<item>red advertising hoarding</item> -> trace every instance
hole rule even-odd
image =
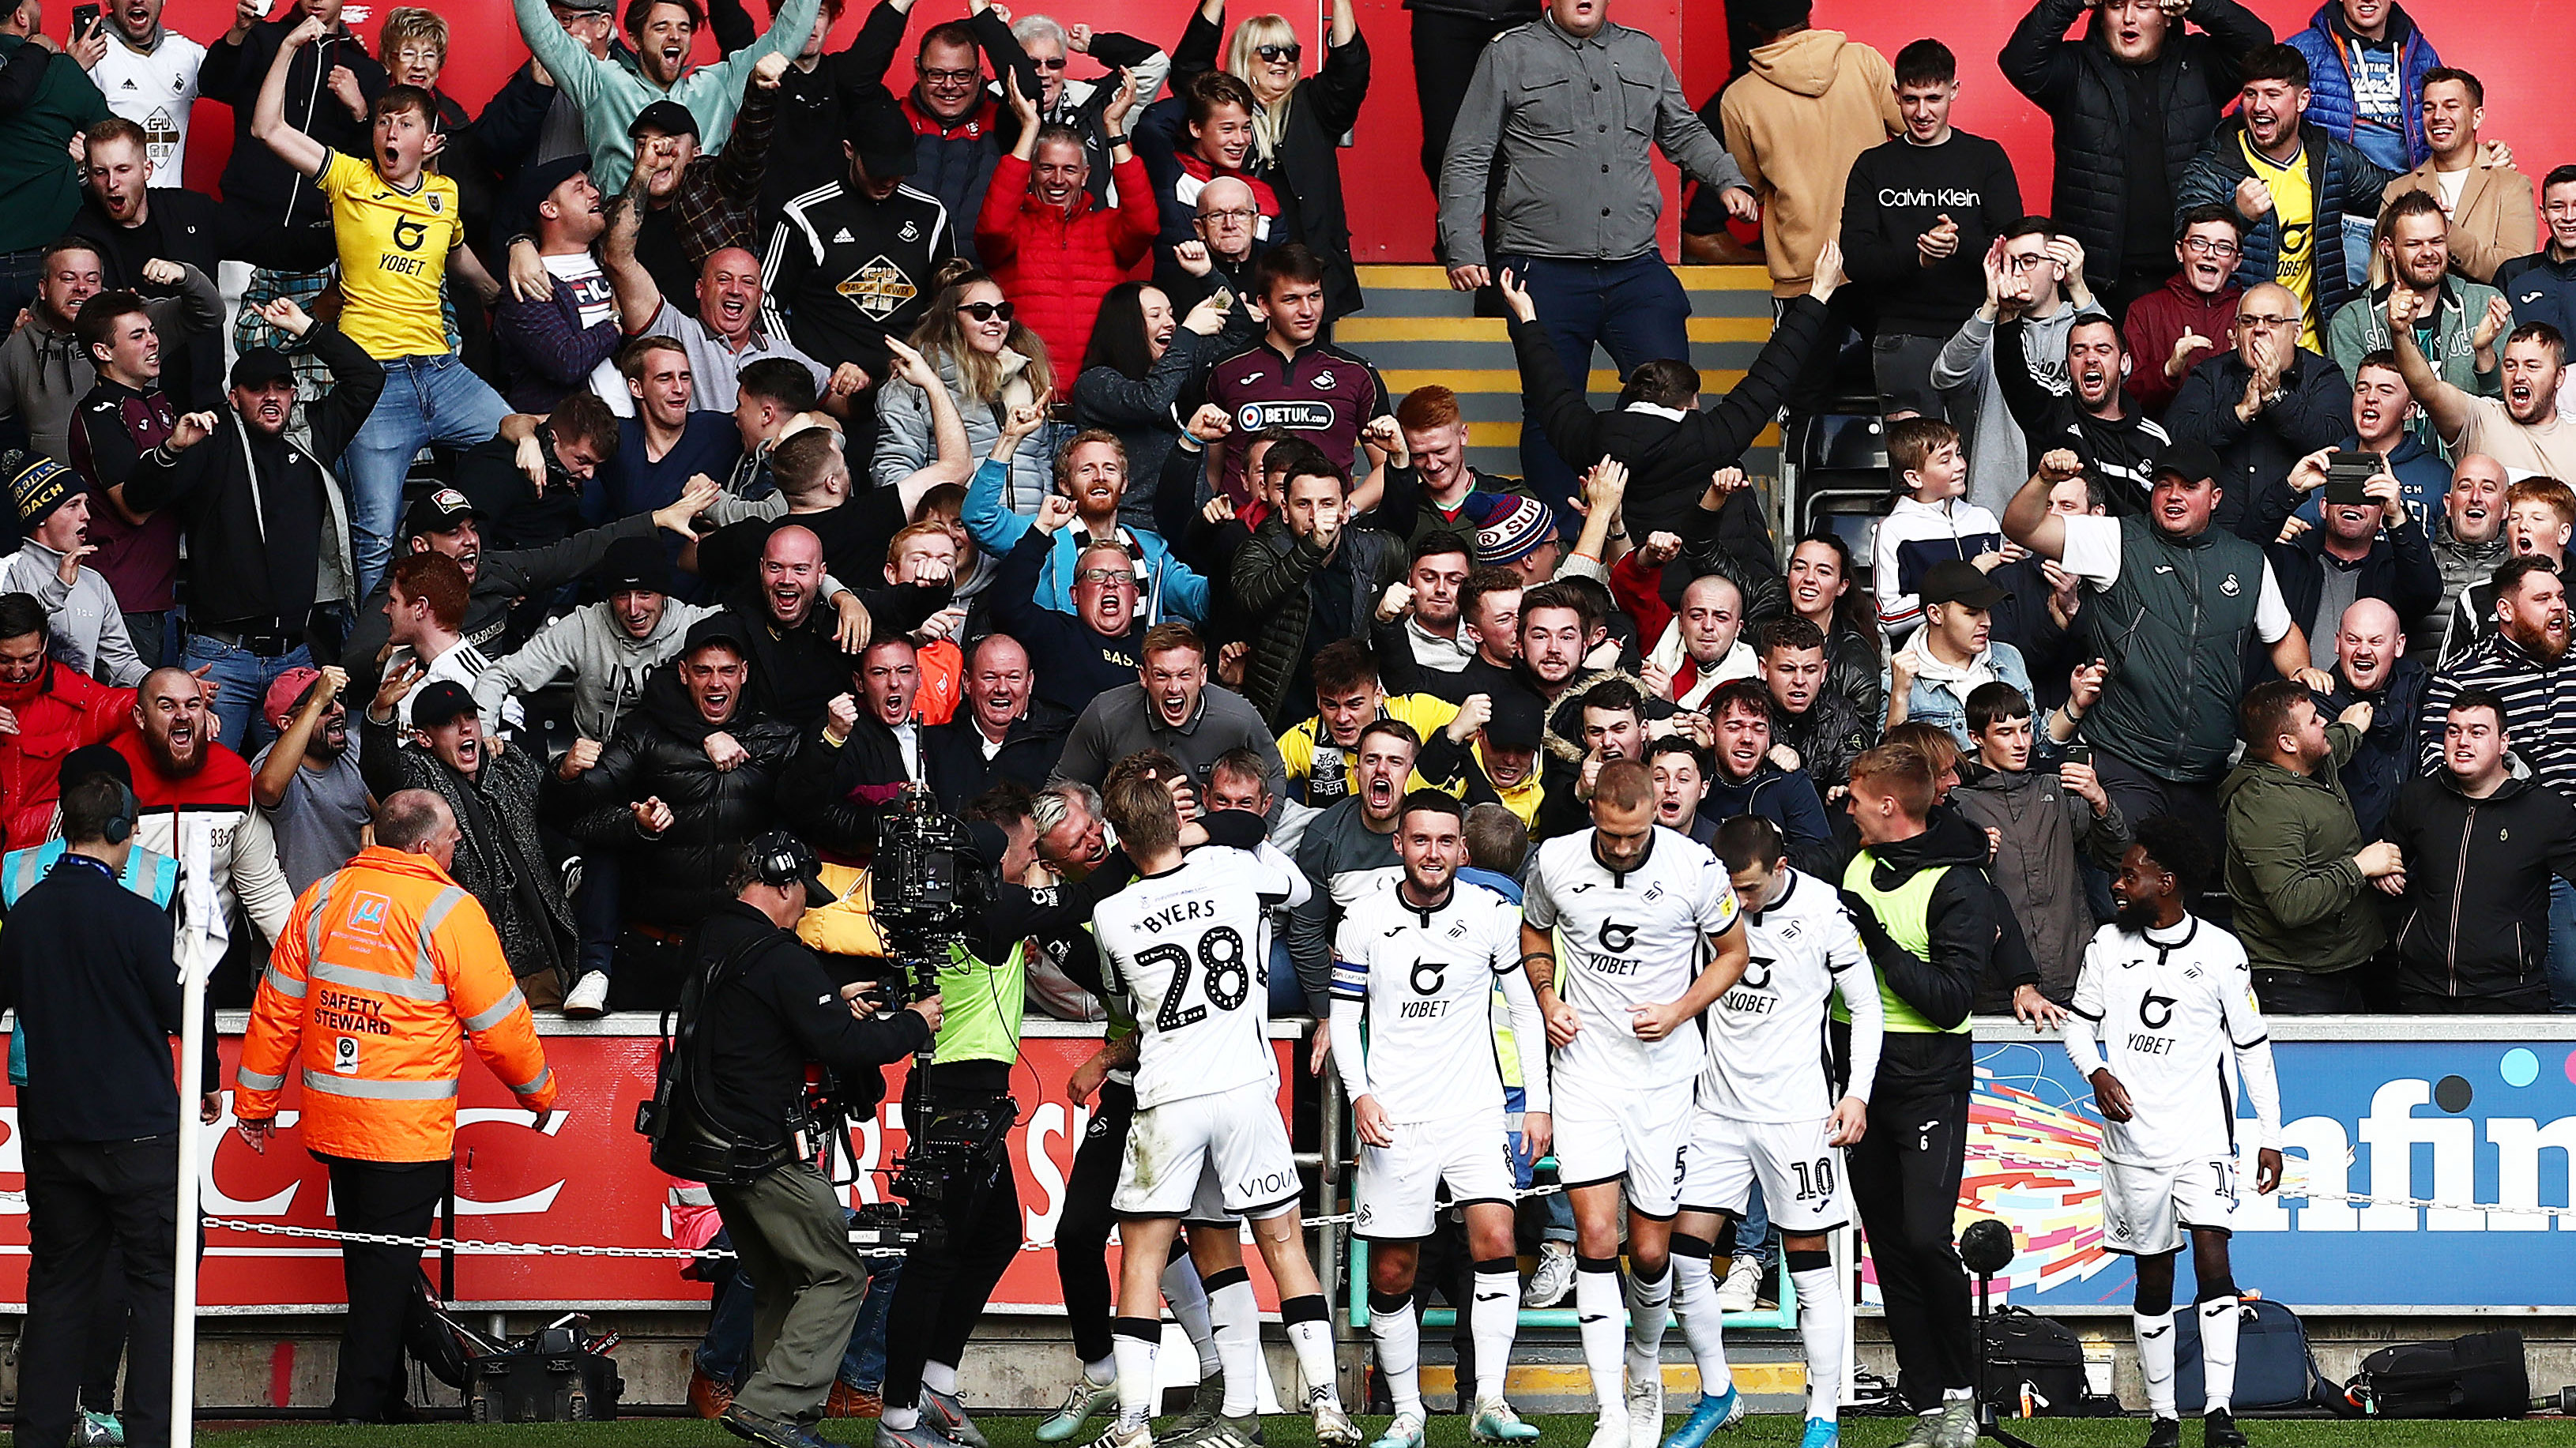
[[[651,1091],[656,1045],[649,1017],[585,1028],[553,1024],[543,1043],[562,1088],[556,1116],[543,1134],[481,1065],[469,1062],[463,1083],[456,1146],[459,1239],[550,1247],[671,1247],[667,1177],[652,1167],[633,1125],[636,1107]],[[705,1303],[708,1285],[682,1276],[682,1260],[465,1251],[456,1260],[457,1299],[467,1307],[687,1307]],[[1065,1100],[1065,1081],[1099,1046],[1098,1028],[1033,1022],[1013,1082],[1022,1117],[1009,1140],[1028,1242],[1051,1243],[1073,1157],[1089,1115]],[[328,1173],[295,1140],[298,1088],[289,1083],[277,1134],[261,1154],[222,1122],[202,1177],[203,1211],[210,1217],[312,1228],[330,1227]],[[344,1301],[337,1247],[329,1242],[210,1228],[199,1290],[203,1311],[249,1313],[337,1306]],[[24,1305],[27,1237],[14,1090],[0,1089],[0,1308]],[[854,1205],[885,1200],[885,1174],[903,1146],[901,1088],[905,1067],[889,1070],[890,1092],[876,1116],[849,1133],[859,1172],[845,1192]],[[996,1312],[1060,1312],[1053,1250],[1044,1247],[1019,1253],[992,1299]],[[240,1043],[236,1028],[222,1038],[223,1080],[231,1081]],[[1283,1074],[1293,1063],[1285,1041],[1280,1043]]]

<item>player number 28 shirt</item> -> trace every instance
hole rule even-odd
[[[1681,1028],[1657,1043],[1636,1037],[1630,1007],[1670,1002],[1683,996],[1708,957],[1707,939],[1735,926],[1740,907],[1724,867],[1706,848],[1669,829],[1655,825],[1645,857],[1633,871],[1616,872],[1600,863],[1594,852],[1595,832],[1589,829],[1542,843],[1524,900],[1524,920],[1535,929],[1556,931],[1560,965],[1559,994],[1581,1017],[1580,1033],[1554,1058],[1557,1075],[1604,1083],[1624,1080],[1650,1086],[1688,1080],[1699,1070],[1702,1046],[1699,1031]]]
[[[462,237],[457,185],[447,177],[424,172],[409,192],[392,186],[368,162],[336,151],[330,152],[316,182],[332,203],[345,304],[339,325],[343,333],[377,359],[448,355],[442,308],[442,291],[448,255]]]
[[[1138,1109],[1276,1079],[1276,1061],[1265,1035],[1267,996],[1259,952],[1264,910],[1288,899],[1293,887],[1280,868],[1251,853],[1212,844],[1191,852],[1171,871],[1142,877],[1094,908],[1094,928],[1108,984],[1130,998],[1140,1036],[1135,1088]]]

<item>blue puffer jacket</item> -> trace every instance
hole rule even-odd
[[[2310,99],[2305,119],[2343,141],[2352,141],[2357,118],[2350,73],[2350,47],[2355,43],[2343,20],[2340,0],[2324,0],[2306,28],[2289,37],[2287,43],[2301,52],[2310,68]],[[2431,43],[2424,38],[2402,6],[2391,8],[2388,32],[2398,48],[2407,163],[2410,168],[2423,164],[2430,156],[2420,112],[2423,75],[2442,64]]]
[[[2384,189],[2396,176],[2370,163],[2351,143],[2330,136],[2312,123],[2301,122],[2304,167],[2313,197],[2315,241],[2311,252],[2329,264],[2337,255],[2345,215],[2376,217]],[[2251,172],[2244,152],[2245,122],[2239,114],[2223,120],[2209,144],[2191,161],[2175,191],[2177,215],[2194,206],[2213,203],[2233,207],[2237,187]],[[2275,279],[2281,225],[2276,214],[2266,213],[2246,235],[2235,279],[2240,287],[2250,287]],[[2333,315],[2351,296],[2351,285],[2344,267],[2322,263],[2314,268],[2319,337]]]

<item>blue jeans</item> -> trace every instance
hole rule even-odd
[[[1761,1182],[1757,1179],[1752,1183],[1746,1209],[1737,1224],[1735,1255],[1751,1257],[1768,1267],[1772,1261],[1771,1226]]]
[[[712,1380],[738,1386],[745,1374],[754,1327],[754,1289],[748,1275],[738,1270],[716,1286],[708,1331],[692,1354],[693,1366]],[[904,1264],[898,1259],[875,1259],[838,1376],[848,1386],[874,1391],[882,1384],[885,1366],[885,1332],[888,1310]],[[720,1232],[708,1245],[718,1248],[730,1247],[730,1235]]]
[[[2547,974],[2554,1010],[2561,1012],[2576,1011],[2576,889],[2563,880],[2553,877],[2551,881],[2551,901]]]
[[[308,646],[300,645],[276,657],[264,657],[239,647],[227,647],[193,632],[186,639],[183,664],[192,671],[212,664],[211,678],[219,687],[213,709],[219,720],[220,740],[248,760],[277,733],[261,715],[261,705],[270,683],[287,669],[313,666]]]
[[[1686,326],[1691,304],[1674,273],[1654,251],[1624,261],[1581,262],[1513,257],[1497,259],[1495,267],[1510,267],[1525,287],[1574,387],[1583,392],[1596,342],[1606,349],[1622,376],[1641,363],[1659,360],[1688,361],[1691,355]],[[1525,421],[1520,435],[1523,472],[1538,496],[1559,512],[1561,526],[1576,490],[1577,477],[1532,421]]]
[[[1308,1003],[1303,993],[1283,932],[1273,933],[1268,956],[1266,988],[1270,1018],[1277,1019],[1300,1017],[1308,1014]]]
[[[492,438],[509,409],[497,393],[453,355],[401,357],[384,361],[385,389],[342,457],[339,468],[351,494],[354,554],[361,598],[370,594],[389,565],[393,532],[398,524],[404,483],[413,461],[425,444],[466,447]]]
[[[612,973],[615,954],[623,926],[621,910],[623,855],[607,849],[584,850],[581,884],[572,901],[579,936],[578,961],[574,979],[591,972]]]

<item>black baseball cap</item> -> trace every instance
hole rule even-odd
[[[671,572],[660,541],[653,538],[629,538],[613,544],[593,575],[603,595],[637,588],[666,594],[671,591]]]
[[[876,95],[850,108],[845,138],[868,176],[879,179],[913,175],[918,167],[917,139],[912,126],[896,103],[881,91]]]
[[[1951,559],[1934,563],[1927,571],[1919,590],[1923,605],[1958,603],[1979,609],[1990,609],[2011,597],[2010,593],[1970,561]]]
[[[712,643],[724,643],[748,661],[750,654],[748,629],[728,610],[707,616],[691,626],[685,638],[682,657]]]
[[[230,371],[230,387],[243,389],[256,388],[278,380],[294,381],[294,366],[282,351],[269,347],[254,347],[240,354]]]
[[[693,113],[684,105],[666,98],[652,102],[642,109],[628,125],[630,140],[648,131],[664,135],[688,135],[694,138],[701,135],[698,123]]]
[[[1490,697],[1491,711],[1482,732],[1489,744],[1508,749],[1533,749],[1539,747],[1544,738],[1545,724],[1543,707],[1537,698],[1521,688],[1507,687],[1495,690]]]
[[[418,728],[437,728],[467,714],[479,714],[479,708],[470,691],[462,684],[452,680],[437,680],[423,687],[411,701],[411,723]]]
[[[2157,459],[2150,471],[2150,483],[2167,475],[2191,483],[2219,479],[2223,466],[2214,452],[2205,444],[2190,440],[2178,440],[2169,445]]]
[[[410,505],[405,518],[406,531],[413,535],[454,531],[463,520],[485,516],[462,491],[452,487],[440,487],[423,494]]]
[[[771,830],[746,843],[744,859],[749,872],[762,883],[781,888],[800,882],[804,885],[807,908],[817,908],[835,903],[841,897],[819,878],[819,859],[796,835],[784,830]]]
[[[550,198],[554,190],[576,176],[587,173],[591,168],[591,157],[586,151],[535,163],[523,169],[512,188],[511,209],[527,231],[533,233],[540,223],[537,209]]]

